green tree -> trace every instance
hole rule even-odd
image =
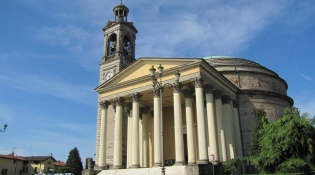
[[[223,167],[225,172],[227,172],[233,175],[236,174],[237,174],[237,169],[243,165],[245,164],[245,159],[240,157],[238,158],[232,159],[226,160],[228,161],[223,162]]]
[[[55,168],[54,172],[57,173],[68,173],[69,171],[68,167],[66,165],[65,167],[61,167]]]
[[[262,133],[258,131],[261,129],[262,129],[264,123],[268,123],[268,120],[266,118],[266,114],[264,110],[262,109],[259,109],[255,110],[255,127],[253,131],[253,134],[251,138],[250,147],[250,155],[258,155],[260,151],[260,141],[259,143],[261,136]]]
[[[69,154],[68,158],[66,162],[66,168],[64,168],[70,172],[70,173],[74,173],[76,175],[81,175],[83,168],[81,159],[79,153],[78,149],[76,147],[70,151]]]
[[[299,111],[295,108],[287,108],[284,112],[284,116],[276,122],[272,123],[263,122],[263,126],[257,131],[259,135],[258,144],[259,152],[251,155],[250,159],[253,165],[259,170],[264,173],[282,173],[302,171],[303,173],[307,174],[310,172],[310,168],[315,166],[315,129],[308,119],[307,120],[306,114],[300,115]]]

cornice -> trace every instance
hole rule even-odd
[[[229,70],[225,71],[218,71],[223,74],[226,73],[231,73],[242,72],[246,72],[256,74],[262,74],[269,77],[273,77],[281,81],[285,84],[286,90],[288,89],[288,85],[286,81],[276,74],[277,75],[270,74],[263,72],[252,71],[246,70]]]
[[[133,22],[129,22],[115,21],[108,21],[108,23],[101,29],[105,32],[107,29],[112,28],[115,26],[117,26],[122,25],[127,27],[131,29],[133,32],[138,33],[138,30],[134,27]]]
[[[286,95],[281,94],[273,92],[260,90],[240,90],[239,93],[239,95],[245,94],[250,95],[262,95],[275,97],[280,98],[290,103],[291,106],[293,106],[294,102],[292,98]]]

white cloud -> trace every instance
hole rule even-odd
[[[314,79],[304,74],[300,74],[300,76],[306,80],[313,82],[314,80]]]
[[[136,27],[139,22],[141,36],[137,41],[137,48],[136,52],[138,56],[198,56],[200,57],[213,54],[230,54],[237,53],[246,48],[250,43],[253,38],[272,23],[274,18],[284,10],[282,4],[275,1],[246,1],[226,3],[222,3],[219,1],[209,2],[211,1],[199,1],[192,4],[178,3],[170,4],[163,1],[155,3],[144,12],[135,12],[149,14],[145,16],[137,16],[138,22],[135,23]],[[163,8],[168,8],[166,13],[164,14]],[[142,8],[147,8],[147,5]],[[135,17],[137,14],[133,14]]]
[[[2,86],[6,86],[11,88],[23,90],[27,91],[38,92],[51,95],[69,100],[91,105],[94,105],[94,101],[96,100],[96,95],[93,90],[95,88],[93,87],[81,84],[73,84],[64,80],[59,77],[47,75],[26,74],[15,72],[10,72],[9,71],[0,74],[0,83]]]

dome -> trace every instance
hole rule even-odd
[[[238,70],[249,71],[254,72],[258,72],[272,75],[278,77],[278,74],[271,70],[263,66],[258,63],[247,59],[230,56],[209,56],[202,59],[204,59],[211,65],[216,68],[219,72]]]
[[[129,10],[125,5],[121,3],[121,4],[118,5],[113,8],[113,12],[117,13],[119,11],[124,11],[127,15],[129,11]]]
[[[260,91],[271,92],[283,95],[287,95],[286,90],[287,92],[287,84],[278,74],[271,70],[253,61],[247,59],[234,57],[230,56],[209,56],[204,58],[205,62],[206,61],[235,85],[242,90],[256,90]]]

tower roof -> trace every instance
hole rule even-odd
[[[117,13],[120,9],[121,10],[127,13],[129,12],[129,10],[124,4],[120,3],[120,4],[116,6],[113,8],[113,13],[114,11],[116,15],[116,11]]]

